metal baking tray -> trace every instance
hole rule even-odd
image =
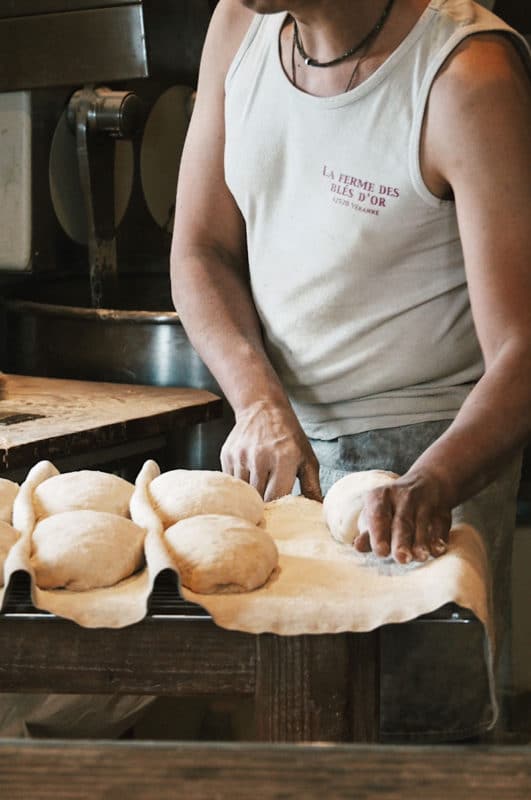
[[[211,620],[209,613],[199,605],[185,600],[180,594],[180,588],[178,576],[170,568],[160,572],[155,581],[152,592],[148,600],[148,617],[199,617]],[[1,615],[6,616],[14,615],[34,617],[38,616],[49,617],[53,615],[48,612],[39,610],[33,606],[31,598],[31,583],[30,576],[25,571],[18,571],[13,574],[6,590]],[[468,623],[478,621],[472,612],[453,603],[449,603],[430,613],[417,618],[416,622],[421,621],[453,623]]]

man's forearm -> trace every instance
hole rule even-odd
[[[174,252],[172,268],[172,286],[174,302],[192,343],[215,377],[236,414],[236,422],[221,451],[221,463],[224,471],[249,482],[269,501],[290,493],[298,475],[303,495],[317,500],[321,499],[318,463],[280,382],[264,350],[260,325],[247,282],[239,264],[233,264],[227,256],[217,251],[202,248],[181,256]]]
[[[531,353],[527,344],[523,347],[508,347],[498,355],[466,400],[452,425],[414,464],[408,474],[427,473],[438,479],[444,488],[450,506],[454,507],[474,495],[492,481],[510,458],[516,454],[528,441],[531,431]]]
[[[238,265],[230,263],[229,257],[212,249],[205,248],[184,255],[174,254],[172,258],[172,294],[175,306],[192,344],[213,374],[236,413],[260,400],[269,399],[277,405],[287,404],[286,396],[264,350],[259,320],[252,299],[249,287]]]

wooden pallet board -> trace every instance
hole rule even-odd
[[[531,795],[531,748],[460,746],[453,747],[417,746],[308,746],[131,742],[0,742],[0,782],[8,800],[46,800],[111,800],[126,797],[130,800],[173,800],[178,796],[190,800],[248,800],[253,797],[262,800],[321,800],[326,797],[339,800],[402,800],[407,797],[422,800],[486,800],[497,798],[505,800],[527,800]]]

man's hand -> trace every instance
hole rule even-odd
[[[399,563],[405,564],[412,560],[425,561],[430,556],[438,557],[446,552],[451,522],[451,508],[441,483],[432,477],[418,473],[413,475],[407,474],[394,482],[372,490],[368,493],[359,522],[361,533],[354,542],[355,548],[361,552],[373,551],[377,556],[384,557],[391,555]]]
[[[229,435],[222,449],[221,460],[223,471],[248,482],[256,488],[267,502],[291,493],[295,479],[299,477],[302,494],[311,499],[322,500],[319,478],[319,466],[315,455],[294,413],[288,408],[273,406],[259,401],[237,414],[235,426]]]

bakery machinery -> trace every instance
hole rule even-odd
[[[219,391],[218,386],[189,343],[171,301],[168,266],[179,160],[192,107],[202,45],[215,0],[7,0],[0,9],[0,205],[0,283],[5,297],[3,349],[0,365],[7,372],[49,377],[203,388]],[[221,421],[194,431],[183,452],[186,466],[218,468],[220,446],[233,422],[227,405]]]

